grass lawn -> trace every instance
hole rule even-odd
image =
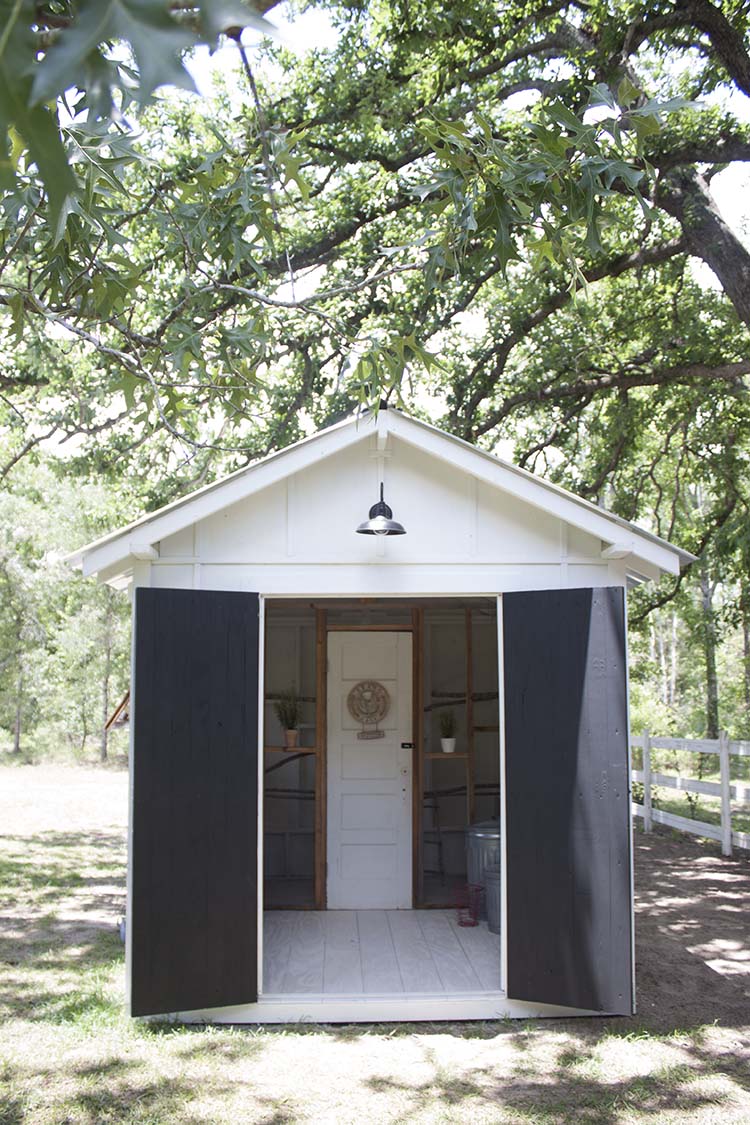
[[[636,837],[639,1015],[633,1019],[283,1028],[183,1028],[137,1024],[123,1013],[124,965],[116,924],[124,909],[126,775],[122,772],[45,766],[0,768],[0,1124],[50,1125],[122,1123],[232,1125],[295,1122],[465,1122],[562,1123],[695,1122],[750,1123],[750,863],[746,856],[723,861],[715,847],[670,834]]]

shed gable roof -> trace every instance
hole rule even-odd
[[[100,574],[109,580],[129,569],[133,559],[156,558],[154,544],[231,505],[328,458],[351,445],[375,437],[378,447],[384,450],[390,434],[456,469],[594,536],[608,545],[603,552],[605,557],[616,558],[633,555],[668,573],[675,573],[694,556],[627,521],[558,486],[432,426],[391,408],[380,410],[377,416],[364,411],[249,465],[111,533],[69,555],[67,560],[86,574]]]

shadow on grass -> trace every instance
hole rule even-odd
[[[202,1093],[189,1079],[168,1077],[147,1078],[133,1073],[136,1065],[115,1060],[101,1067],[78,1068],[68,1075],[50,1070],[35,1074],[35,1088],[30,1087],[27,1073],[21,1068],[11,1068],[4,1081],[11,1092],[0,1100],[0,1122],[4,1125],[15,1125],[32,1120],[63,1122],[75,1121],[77,1125],[117,1125],[126,1121],[131,1125],[151,1125],[178,1121],[183,1125],[206,1125],[205,1112],[191,1110],[189,1103]]]
[[[113,968],[123,962],[123,950],[117,930],[117,920],[124,909],[125,887],[124,837],[121,833],[94,831],[85,833],[45,832],[33,837],[7,836],[0,839],[0,882],[4,888],[3,913],[0,919],[0,1010],[5,1018],[14,1016],[33,1021],[84,1023],[123,1018],[118,997],[113,998],[111,983]]]
[[[500,1120],[501,1112],[517,1122],[532,1121],[540,1125],[557,1125],[564,1122],[581,1122],[593,1125],[616,1125],[627,1110],[636,1110],[640,1118],[659,1121],[665,1112],[678,1112],[686,1117],[705,1107],[719,1104],[726,1098],[690,1090],[690,1086],[705,1074],[692,1068],[678,1066],[665,1068],[650,1075],[631,1078],[617,1082],[597,1080],[590,1075],[572,1076],[559,1066],[545,1082],[515,1075],[511,1081],[500,1083],[489,1068],[472,1072],[472,1077],[456,1079],[438,1069],[432,1078],[420,1084],[399,1083],[388,1077],[374,1077],[367,1082],[374,1093],[395,1093],[403,1107],[401,1120],[406,1121],[422,1116],[425,1104],[434,1103],[459,1108],[470,1099],[475,1110],[492,1107]],[[472,1109],[465,1106],[463,1112],[470,1116]],[[717,1073],[712,1069],[706,1072],[711,1075]]]

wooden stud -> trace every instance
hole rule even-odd
[[[332,624],[328,626],[328,631],[333,632],[356,632],[360,631],[375,632],[381,631],[388,632],[413,632],[413,625],[397,624]]]
[[[416,607],[412,612],[413,695],[413,733],[412,820],[413,906],[422,905],[423,895],[423,862],[422,829],[424,727],[423,713],[424,693],[424,610]]]
[[[327,864],[327,835],[326,831],[327,801],[327,610],[316,609],[316,739],[315,808],[314,889],[316,910],[325,910],[327,894],[326,878]]]
[[[313,754],[317,753],[317,746],[299,746],[295,747],[279,746],[263,746],[264,752],[269,753],[302,754]]]
[[[473,667],[473,650],[472,609],[467,607],[465,611],[466,631],[466,725],[467,747],[467,807],[468,823],[473,824],[476,815],[474,751],[474,732]]]

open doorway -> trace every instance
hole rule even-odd
[[[475,925],[466,926],[468,881],[483,877],[477,866],[499,857],[500,778],[496,599],[377,599],[308,601],[278,600],[266,602],[264,749],[264,994],[432,994],[501,991],[500,936],[489,929],[486,911],[476,897],[467,905],[481,913]],[[472,844],[471,826],[488,822],[498,828]],[[288,735],[286,723],[294,717],[296,734]]]

